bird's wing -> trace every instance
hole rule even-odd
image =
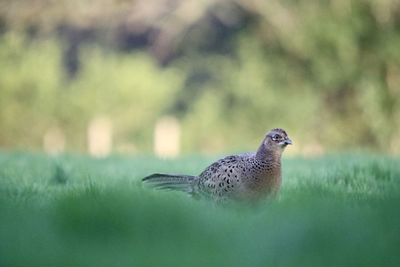
[[[240,189],[244,168],[243,155],[235,155],[226,157],[215,162],[209,166],[199,175],[200,179],[199,183],[200,182],[199,186],[202,191],[212,196],[217,197],[231,196]]]

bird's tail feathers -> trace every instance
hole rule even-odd
[[[147,183],[155,188],[160,189],[175,190],[185,192],[191,194],[195,193],[195,186],[196,176],[182,175],[176,175],[156,173],[146,177],[141,180],[146,183]]]

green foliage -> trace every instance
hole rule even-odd
[[[2,71],[0,73],[0,128],[2,129],[0,135],[0,144],[11,146],[26,145],[37,145],[41,140],[39,136],[44,127],[52,118],[52,112],[56,104],[56,94],[59,86],[58,82],[62,73],[58,67],[59,61],[58,47],[55,43],[49,42],[31,43],[28,50],[26,47],[26,41],[20,35],[12,34],[0,36],[0,62]]]
[[[213,159],[195,156],[172,161],[141,157],[131,158],[119,157],[97,160],[85,157],[69,155],[53,159],[43,155],[0,153],[0,265],[5,266],[242,266],[327,266],[370,265],[399,266],[400,260],[397,251],[400,243],[398,203],[400,195],[400,176],[399,159],[395,158],[361,155],[335,155],[312,159],[294,158],[284,160],[284,184],[279,199],[250,206],[239,204],[216,206],[206,200],[194,200],[180,192],[165,192],[142,187],[139,179],[153,171],[197,174]],[[54,182],[62,177],[63,182]]]
[[[51,127],[59,127],[67,135],[67,149],[84,151],[88,123],[99,115],[109,117],[114,124],[116,149],[132,144],[140,151],[150,151],[154,123],[160,115],[169,114],[177,116],[182,124],[183,151],[188,152],[198,151],[215,152],[224,149],[238,150],[255,146],[269,127],[284,127],[291,134],[300,152],[338,150],[360,148],[397,153],[400,149],[400,36],[399,3],[395,0],[377,1],[373,0],[299,1],[256,1],[250,5],[247,0],[223,1],[214,0],[203,2],[178,0],[174,6],[151,3],[130,5],[124,1],[101,1],[94,8],[90,2],[62,1],[51,3],[40,0],[35,2],[13,1],[4,5],[0,12],[0,129],[0,146],[40,148],[44,133]],[[76,58],[81,64],[75,79],[68,79],[64,69],[70,47],[75,47]]]
[[[215,127],[212,132],[221,132],[216,138],[221,143],[240,143],[240,139],[256,140],[266,125],[282,125],[300,141],[301,151],[311,144],[319,144],[328,149],[348,149],[358,147],[371,148],[395,152],[399,150],[400,116],[400,79],[400,50],[392,48],[400,46],[400,24],[394,10],[399,10],[399,6],[392,1],[381,2],[371,1],[349,1],[313,2],[274,1],[261,6],[259,22],[241,31],[234,41],[236,55],[232,57],[224,57],[200,53],[192,49],[196,63],[195,70],[202,66],[202,71],[209,71],[212,78],[203,88],[209,91],[194,105],[200,105],[190,114],[199,120],[211,98],[216,97],[206,112],[212,116],[202,119],[208,126]],[[239,132],[238,138],[234,140],[226,136],[233,132]],[[195,133],[202,134],[192,123],[188,123]]]
[[[2,130],[0,134],[0,144],[7,147],[41,148],[43,136],[50,127],[60,127],[66,135],[69,150],[85,150],[86,133],[89,122],[97,116],[106,116],[112,119],[116,132],[117,146],[134,141],[136,148],[145,149],[151,147],[151,139],[146,136],[151,136],[153,125],[155,120],[171,101],[169,97],[180,87],[181,79],[177,70],[161,69],[146,55],[142,53],[127,55],[108,53],[97,47],[90,46],[82,50],[84,66],[78,77],[72,81],[67,81],[62,72],[60,58],[61,52],[57,40],[42,40],[31,43],[17,34],[9,33],[1,37],[0,58],[3,70],[0,74],[0,126]]]
[[[277,69],[265,54],[260,42],[248,36],[243,36],[238,42],[238,57],[234,59],[224,57],[206,56],[202,59],[196,58],[197,66],[201,66],[217,76],[204,85],[204,93],[198,97],[189,110],[187,117],[184,121],[184,126],[188,133],[186,141],[187,146],[195,140],[199,140],[198,149],[209,151],[221,151],[224,147],[236,144],[235,149],[242,149],[248,145],[242,141],[247,139],[253,148],[257,146],[267,127],[284,127],[295,141],[301,139],[303,144],[312,143],[315,135],[310,133],[309,129],[315,126],[320,121],[315,115],[318,111],[319,101],[318,94],[306,87],[298,88],[299,85],[288,77],[288,82],[294,82],[293,86],[283,86],[277,78],[281,69]],[[212,138],[209,137],[212,131]]]

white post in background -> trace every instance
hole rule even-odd
[[[61,129],[57,127],[53,127],[48,129],[44,135],[43,140],[43,147],[46,153],[53,155],[56,155],[61,153],[64,152],[65,148],[66,140],[65,136]]]
[[[172,158],[178,156],[180,152],[180,145],[181,129],[179,121],[174,117],[166,116],[159,119],[156,123],[154,134],[154,152],[157,156],[167,158]]]
[[[90,121],[88,128],[87,135],[88,148],[89,152],[92,156],[99,157],[103,157],[109,155],[112,149],[112,124],[110,119],[105,117],[97,117]]]

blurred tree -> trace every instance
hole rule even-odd
[[[0,76],[0,93],[1,125],[0,144],[11,146],[18,144],[37,146],[38,138],[26,140],[22,118],[29,122],[36,121],[37,136],[51,124],[62,124],[70,137],[82,132],[88,120],[97,113],[107,113],[116,118],[117,139],[143,144],[143,148],[150,148],[152,124],[160,114],[169,113],[179,117],[183,124],[183,144],[186,151],[199,150],[214,151],[230,144],[236,144],[237,150],[257,143],[268,126],[284,126],[293,132],[301,148],[307,150],[308,145],[339,149],[362,147],[391,151],[400,151],[400,3],[395,0],[376,1],[372,0],[299,1],[223,0],[198,1],[194,0],[126,1],[105,0],[97,1],[55,1],[41,0],[30,2],[19,0],[10,1],[2,0],[0,4],[0,63],[5,70]],[[63,83],[63,77],[69,78],[71,83]],[[64,92],[55,92],[61,88],[70,88]],[[84,145],[74,140],[77,148]]]

